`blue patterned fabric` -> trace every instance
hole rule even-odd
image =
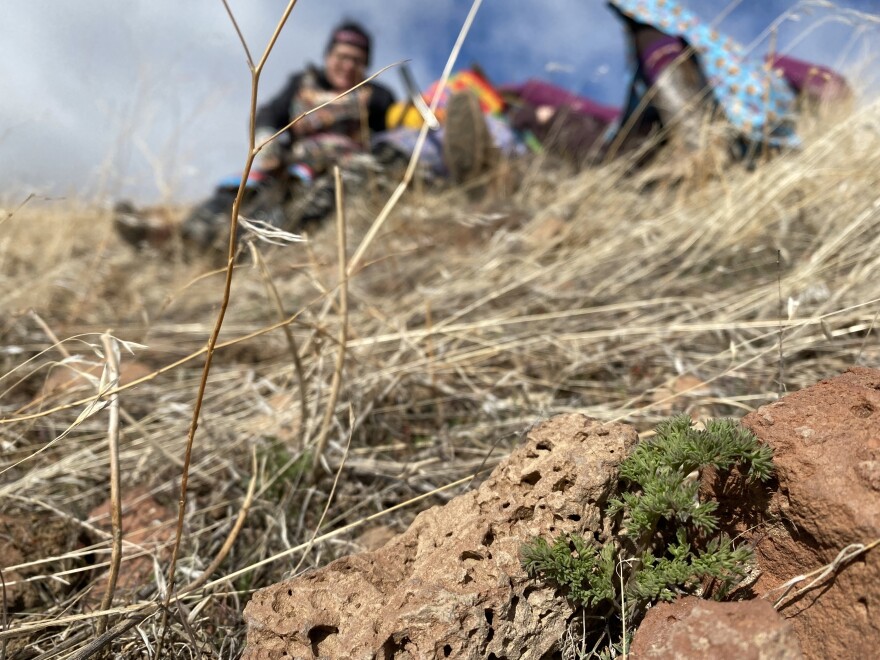
[[[766,141],[775,146],[797,146],[799,141],[795,133],[794,93],[778,72],[765,67],[762,63],[748,60],[741,46],[700,21],[692,12],[674,0],[608,0],[610,5],[626,16],[640,23],[649,25],[670,36],[682,39],[694,49],[699,64],[718,104],[730,122],[747,137],[756,142]]]

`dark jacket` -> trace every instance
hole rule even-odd
[[[321,133],[343,133],[357,139],[361,137],[361,118],[366,116],[370,132],[379,132],[386,129],[386,114],[394,99],[392,92],[384,86],[374,82],[369,82],[341,99],[301,120],[287,132],[290,139]],[[312,67],[293,75],[280,93],[259,108],[256,117],[257,129],[279,130],[303,113],[337,96],[322,70]]]

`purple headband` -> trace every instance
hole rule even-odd
[[[363,49],[365,52],[369,52],[369,41],[361,34],[352,30],[338,30],[333,36],[331,43],[335,44],[339,43],[351,45]]]

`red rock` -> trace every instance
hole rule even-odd
[[[743,422],[774,449],[778,486],[769,503],[770,523],[747,532],[744,537],[755,545],[761,575],[753,590],[774,602],[783,592],[772,589],[792,578],[829,564],[849,544],[868,544],[880,537],[880,370],[853,368],[842,375],[789,395],[748,415]],[[779,612],[791,622],[807,658],[877,658],[880,636],[880,547],[844,565],[835,575],[797,599],[784,601]]]
[[[63,599],[87,573],[65,573],[73,569],[82,568],[85,563],[82,556],[74,552],[82,547],[80,528],[54,513],[42,511],[0,515],[0,565],[5,583],[5,606],[12,612],[42,608]],[[60,573],[66,577],[59,579],[41,577]],[[38,561],[53,557],[60,558],[49,562]]]
[[[647,659],[692,660],[797,660],[803,657],[791,626],[773,608],[769,601],[759,600],[721,603],[688,596],[672,603],[662,603],[650,609],[634,637],[629,657],[633,660]]]

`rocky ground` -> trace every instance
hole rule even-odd
[[[611,535],[614,521],[603,517],[601,506],[617,488],[617,466],[638,439],[634,428],[571,414],[553,418],[531,429],[527,439],[479,488],[419,515],[409,529],[377,550],[340,559],[319,570],[256,592],[245,610],[249,638],[244,658],[270,660],[289,657],[418,658],[544,658],[562,655],[564,638],[574,615],[571,603],[553,589],[529,579],[520,564],[519,547],[534,535],[546,537],[573,531],[601,541]],[[653,607],[636,633],[630,652],[631,658],[788,658],[871,657],[880,640],[880,624],[872,614],[880,605],[880,504],[878,475],[880,444],[880,371],[858,368],[786,397],[747,416],[743,423],[775,450],[776,478],[771,485],[747,488],[735,477],[721,481],[714,475],[703,475],[706,494],[722,501],[724,525],[756,550],[756,562],[749,583],[737,589],[733,602],[720,603],[692,597]]]

